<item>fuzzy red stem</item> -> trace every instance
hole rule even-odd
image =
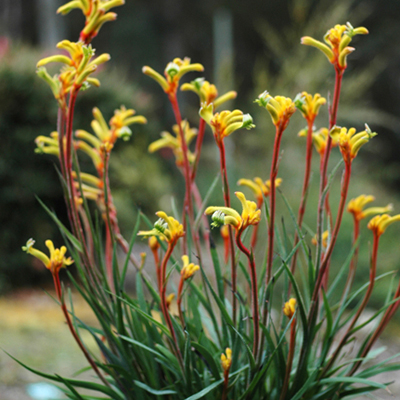
[[[313,125],[315,120],[315,116],[312,118],[307,120],[308,124],[307,138],[306,149],[306,162],[302,193],[302,195],[298,213],[298,217],[297,222],[299,230],[301,230],[304,215],[306,207],[307,195],[311,172],[312,152],[312,141]],[[297,250],[293,256],[291,264],[291,271],[293,275],[295,273],[297,257]],[[296,229],[294,239],[294,247],[298,244],[299,238],[297,230]],[[289,285],[289,289],[288,294],[290,294],[291,285]]]
[[[377,258],[379,242],[380,235],[374,234],[373,248],[372,252],[370,272],[370,279],[368,288],[363,300],[347,329],[345,334],[342,338],[324,370],[324,372],[328,371],[331,366],[336,359],[344,345],[345,345],[351,334],[351,331],[354,327],[357,321],[364,310],[371,296],[374,286],[376,274]],[[359,360],[352,369],[352,373],[349,374],[352,375],[361,363]]]
[[[253,254],[245,247],[241,240],[242,231],[240,229],[236,235],[236,242],[239,249],[245,254],[248,259],[251,279],[251,285],[253,316],[253,336],[254,334],[253,343],[253,354],[255,358],[257,357],[259,344],[259,313],[258,290],[258,285],[257,280],[256,267]]]
[[[204,119],[200,118],[200,120],[197,138],[195,152],[195,160],[193,165],[191,178],[191,182],[194,182],[196,175],[200,158],[201,152],[204,136],[206,124]]]
[[[235,255],[234,238],[233,231],[231,226],[229,226],[229,242],[231,261],[231,268],[232,290],[232,304],[233,322],[236,327],[236,320],[237,300],[236,296],[237,286],[236,284],[237,278]],[[217,140],[217,144],[220,152],[220,163],[221,177],[223,184],[224,203],[226,207],[230,207],[230,196],[229,185],[226,166],[225,148],[223,140]]]
[[[285,376],[282,390],[280,400],[284,400],[286,396],[289,387],[291,370],[292,370],[293,360],[295,348],[296,340],[296,318],[294,318],[291,323],[289,350],[287,360]]]
[[[79,337],[73,325],[69,314],[66,306],[64,300],[62,293],[61,285],[58,272],[52,273],[56,292],[59,301],[61,305],[61,308],[65,318],[70,331],[73,337],[87,360],[94,371],[101,380],[106,386],[110,387],[110,385],[106,379],[105,379],[92,358],[86,349]]]

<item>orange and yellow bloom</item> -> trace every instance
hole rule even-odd
[[[229,207],[217,207],[213,206],[209,207],[205,210],[205,214],[208,215],[213,214],[212,217],[213,222],[212,225],[218,227],[222,225],[231,225],[238,231],[242,231],[251,225],[257,225],[261,218],[261,211],[257,207],[256,203],[252,201],[247,200],[242,192],[235,192],[235,194],[240,201],[242,205],[242,213],[241,215],[235,210]]]
[[[53,275],[58,274],[59,270],[66,267],[70,265],[74,262],[70,257],[66,258],[65,256],[67,249],[64,245],[59,249],[54,247],[54,243],[50,240],[46,240],[45,245],[49,250],[50,254],[48,256],[41,251],[34,248],[35,241],[33,239],[29,239],[26,244],[26,245],[22,247],[22,250],[32,255],[38,259],[44,264],[46,268],[50,270]]]
[[[160,218],[155,222],[153,230],[147,231],[139,231],[137,235],[147,237],[155,236],[159,237],[169,243],[174,243],[181,237],[185,234],[183,227],[179,222],[172,217],[167,215],[164,211],[159,211],[155,214]]]
[[[324,37],[325,44],[322,42],[307,36],[301,38],[301,43],[307,45],[315,47],[322,51],[328,59],[330,63],[340,70],[344,70],[347,66],[347,56],[355,50],[354,48],[348,46],[355,35],[362,34],[368,34],[368,30],[364,27],[353,28],[351,24],[348,21],[346,25],[335,25],[335,27],[329,30]]]
[[[389,204],[385,207],[372,207],[365,209],[364,208],[367,204],[375,200],[375,197],[371,195],[361,195],[356,198],[350,200],[347,207],[347,211],[353,214],[354,218],[359,221],[369,216],[376,214],[381,214],[389,212],[393,210],[392,204]]]

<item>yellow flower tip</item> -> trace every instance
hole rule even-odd
[[[297,302],[295,298],[291,298],[289,301],[284,304],[283,313],[290,319],[292,318],[295,312]]]
[[[159,211],[155,214],[161,219],[156,222],[154,226],[156,230],[158,230],[163,237],[170,243],[174,242],[185,234],[183,227],[179,222],[172,217],[167,215],[164,211]]]
[[[48,248],[50,253],[50,257],[38,250],[33,247],[35,242],[33,239],[29,239],[26,244],[26,245],[21,248],[28,253],[39,259],[45,266],[48,269],[54,274],[58,273],[60,269],[70,265],[74,262],[70,257],[66,258],[65,254],[67,250],[65,246],[63,246],[59,249],[54,248],[54,244],[51,240],[47,240],[45,243]]]
[[[257,210],[257,204],[252,201],[248,201],[242,192],[235,192],[236,197],[239,199],[242,205],[242,211],[240,227],[242,229],[244,229],[250,225],[257,225],[261,218],[261,210]]]
[[[229,226],[227,225],[223,225],[220,230],[221,237],[224,239],[229,239]]]
[[[374,234],[375,235],[379,237],[381,235],[385,232],[388,226],[397,221],[400,221],[400,214],[396,215],[392,217],[387,214],[382,214],[384,215],[378,215],[371,219],[369,223],[368,222],[368,227]]]
[[[290,118],[296,110],[295,103],[289,98],[282,96],[278,96],[272,97],[267,91],[263,91],[255,101],[257,103],[268,111],[271,117],[273,124],[278,127],[279,125],[284,130],[289,122]]]
[[[327,230],[322,233],[322,246],[325,250],[327,248],[329,236],[329,231]],[[317,246],[318,242],[317,234],[316,236],[315,234],[311,241],[312,244],[316,246]]]
[[[302,114],[305,119],[310,120],[314,120],[318,114],[319,110],[322,105],[326,104],[326,99],[322,97],[319,93],[315,94],[314,96],[305,92],[303,92],[296,95],[295,99],[293,101],[296,107]]]
[[[181,272],[182,279],[185,280],[186,280],[193,276],[195,272],[199,270],[200,269],[199,265],[195,265],[194,263],[189,263],[189,258],[187,255],[183,255],[182,257],[183,265]]]
[[[142,72],[146,75],[150,77],[156,81],[161,86],[164,91],[167,91],[169,87],[169,85],[166,79],[160,74],[150,67],[149,66],[145,66],[142,68]]]
[[[356,134],[356,129],[354,128],[346,129],[348,128],[333,127],[330,133],[333,140],[337,140],[344,160],[347,163],[351,163],[353,159],[357,156],[359,149],[372,138],[378,134],[371,131],[367,124],[366,129]]]
[[[149,248],[153,251],[157,251],[159,249],[160,245],[158,241],[156,236],[151,236],[150,238],[149,236],[148,242]]]
[[[222,367],[225,372],[229,372],[232,362],[232,351],[230,348],[226,348],[225,353],[226,354],[222,353],[221,356],[221,363]]]
[[[168,309],[171,306],[172,302],[175,297],[175,295],[176,294],[172,293],[168,295],[166,299],[166,304]]]

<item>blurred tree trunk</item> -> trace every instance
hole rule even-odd
[[[65,37],[65,25],[63,17],[57,14],[56,13],[58,7],[63,4],[63,0],[36,0],[37,24],[38,40],[38,44],[42,47],[46,48],[55,47],[55,45]]]
[[[0,35],[10,37],[18,40],[22,38],[22,0],[0,0]]]

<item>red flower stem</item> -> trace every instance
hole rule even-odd
[[[167,283],[166,275],[167,265],[176,244],[176,240],[169,243],[165,254],[161,264],[160,275],[160,282],[161,286],[160,290],[160,294],[161,310],[170,332],[173,340],[173,346],[181,366],[183,365],[182,356],[178,346],[176,335],[168,309],[166,297]]]
[[[58,107],[57,128],[58,137],[59,153],[59,158],[61,169],[62,176],[66,179],[65,164],[65,158],[64,137],[64,129],[66,122],[66,110]]]
[[[228,387],[229,379],[229,370],[224,370],[224,379],[223,390],[221,398],[221,400],[226,400],[227,396]]]
[[[278,165],[280,146],[283,130],[284,130],[282,124],[276,126],[276,130],[274,147],[270,175],[270,217],[268,229],[268,252],[266,280],[267,287],[271,279],[272,271],[274,244],[275,213],[276,199],[276,180],[278,172]]]
[[[337,215],[334,229],[333,229],[331,237],[331,241],[326,251],[322,262],[319,270],[317,270],[317,276],[312,297],[312,302],[316,302],[323,278],[327,270],[334,247],[337,239],[340,228],[347,197],[351,174],[351,161],[345,163],[345,170],[342,184],[340,201]]]
[[[110,387],[109,383],[104,377],[98,368],[96,364],[86,349],[76,331],[73,325],[65,303],[64,298],[62,292],[61,285],[58,272],[52,273],[56,292],[59,301],[61,305],[61,308],[65,318],[70,331],[73,337],[87,360],[94,371],[104,384],[108,387]]]
[[[189,218],[192,223],[193,219],[193,214],[191,190],[191,175],[189,162],[187,152],[188,154],[188,149],[186,141],[182,127],[182,119],[177,98],[175,93],[170,93],[168,97],[172,106],[176,121],[178,126],[178,130],[180,138],[182,148],[183,158],[183,166],[185,182],[186,190],[185,196],[184,209]],[[183,251],[186,255],[187,251],[187,235],[185,235],[183,239]],[[183,223],[185,228],[187,224],[184,217]],[[190,228],[193,229],[193,226]]]
[[[241,237],[242,231],[238,230],[236,237],[236,242],[239,249],[245,254],[248,259],[251,279],[252,306],[253,310],[253,354],[255,358],[257,357],[259,344],[259,312],[258,291],[257,276],[256,271],[256,267],[253,254],[242,244]]]
[[[374,287],[376,275],[377,257],[378,252],[379,240],[380,236],[374,233],[373,247],[371,260],[370,275],[370,279],[368,288],[363,300],[341,340],[338,345],[335,351],[331,357],[328,363],[324,369],[322,374],[328,371],[340,353],[341,350],[351,336],[351,331],[354,327],[360,316],[364,310],[371,296]],[[361,364],[361,362],[358,362],[354,365]],[[353,370],[353,374],[354,372],[358,367]]]
[[[237,282],[237,275],[235,257],[234,237],[232,228],[233,227],[229,226],[229,243],[231,263],[232,294],[232,303],[233,323],[236,327],[236,320],[237,300],[236,296],[237,288],[236,280]],[[217,144],[220,152],[220,164],[221,178],[223,183],[223,187],[224,201],[225,207],[230,207],[230,196],[229,185],[226,166],[225,148],[223,140],[217,140]]]
[[[369,340],[367,344],[361,353],[360,358],[364,358],[369,352],[372,347],[376,341],[382,333],[399,307],[400,305],[400,300],[398,300],[390,306],[389,306],[381,320],[381,321],[374,333]],[[393,300],[394,300],[400,296],[400,282],[394,295]],[[359,367],[361,365],[361,361],[354,366],[349,374],[353,374]]]
[[[291,323],[290,335],[289,350],[287,360],[285,375],[283,386],[280,398],[280,400],[284,400],[286,396],[289,387],[291,370],[292,370],[293,360],[295,350],[296,338],[296,318],[293,318],[292,322]]]
[[[200,158],[201,152],[204,136],[206,124],[204,120],[205,119],[200,118],[200,120],[197,138],[195,150],[195,160],[193,165],[191,178],[191,182],[194,182],[196,175]]]
[[[105,203],[105,209],[106,213],[104,218],[105,220],[106,230],[105,256],[107,279],[110,288],[114,288],[113,281],[113,270],[112,261],[114,242],[113,226],[117,225],[112,223],[116,221],[116,217],[112,218],[113,217],[111,214],[113,210],[111,192],[110,184],[109,179],[109,163],[110,153],[104,150],[103,167],[104,191],[105,197],[104,199]],[[117,228],[118,231],[118,225]]]
[[[332,146],[332,139],[329,133],[326,146],[320,169],[321,173],[320,180],[320,188],[318,208],[317,227],[317,238],[318,246],[322,245],[322,235],[323,229],[322,222],[323,218],[324,204],[322,204],[322,195],[325,189],[327,182],[327,169]],[[335,83],[333,103],[330,109],[329,132],[336,123],[342,80],[344,69],[335,68]],[[329,193],[326,194],[325,201],[325,207],[327,215],[331,222],[332,227],[332,216],[329,203]],[[319,264],[321,260],[317,260],[317,264]]]
[[[342,304],[345,296],[348,291],[352,286],[354,279],[358,261],[359,244],[354,250],[354,253],[351,262],[346,282],[345,287],[341,301],[341,306]],[[354,216],[353,240],[353,247],[357,241],[359,237],[360,224],[360,220],[358,219]]]
[[[184,281],[183,277],[181,276],[178,289],[177,299],[177,303],[180,321],[183,329],[185,328],[185,323],[182,310],[182,304],[181,306],[182,300],[182,293],[183,289]]]
[[[308,125],[307,137],[306,150],[306,162],[302,193],[302,195],[298,213],[298,217],[297,221],[298,229],[301,230],[302,226],[303,219],[306,207],[308,188],[310,180],[311,171],[312,153],[312,140],[313,126],[315,119],[315,114],[312,118],[307,119]],[[292,274],[296,273],[295,272],[297,259],[297,250],[292,257],[291,270]],[[299,241],[298,231],[296,229],[295,233],[293,246],[295,247]],[[291,285],[289,282],[289,287],[288,294],[290,294],[291,289]]]

